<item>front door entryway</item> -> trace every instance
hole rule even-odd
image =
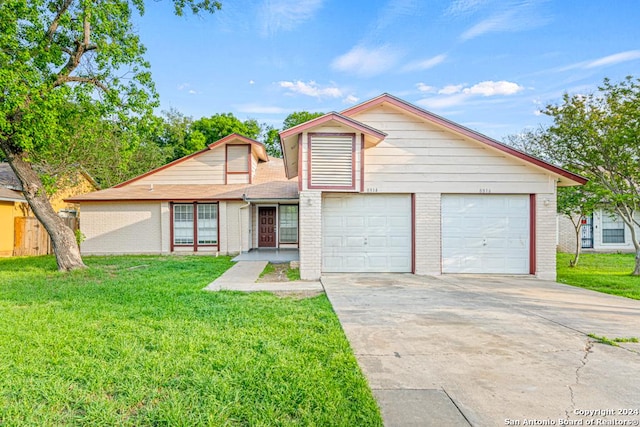
[[[258,207],[258,247],[276,247],[276,207]]]

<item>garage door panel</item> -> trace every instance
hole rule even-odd
[[[529,195],[442,195],[442,269],[444,273],[483,273],[506,274],[529,274]]]
[[[323,272],[411,272],[411,195],[327,194],[323,197],[322,219],[323,249],[322,266]]]

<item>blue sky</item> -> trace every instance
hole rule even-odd
[[[178,18],[172,14],[172,2],[149,2],[144,16],[136,19],[136,28],[145,46],[163,111],[172,107],[195,118],[226,112],[280,127],[284,118],[293,111],[338,111],[386,92],[497,139],[549,121],[539,111],[546,104],[559,102],[563,93],[592,93],[606,76],[617,82],[627,75],[640,76],[640,0],[463,0],[445,1],[413,0],[221,0],[224,9],[214,15]]]

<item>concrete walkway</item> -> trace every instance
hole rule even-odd
[[[239,261],[231,268],[224,273],[217,279],[204,288],[204,290],[211,291],[219,291],[223,290],[247,292],[275,292],[280,293],[319,292],[325,292],[319,281],[300,281],[278,282],[256,282],[262,272],[267,265],[267,261]]]

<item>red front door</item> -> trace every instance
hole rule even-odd
[[[276,207],[258,207],[258,218],[259,228],[258,235],[259,247],[276,247]]]

